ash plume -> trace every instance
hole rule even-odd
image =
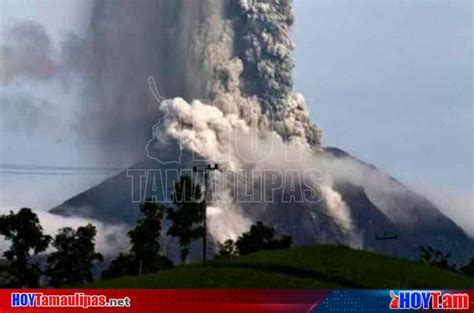
[[[244,89],[247,94],[253,94],[273,105],[279,104],[281,100],[286,98],[292,91],[292,72],[294,65],[291,54],[294,46],[290,36],[290,27],[293,22],[293,16],[291,10],[291,1],[251,1],[241,0],[236,6],[235,28],[237,29],[237,55],[247,64],[243,73],[244,83]]]
[[[66,58],[71,68],[82,77],[84,84],[81,93],[83,104],[80,109],[80,117],[81,133],[86,140],[91,140],[97,143],[97,157],[113,163],[128,164],[138,161],[144,157],[143,150],[148,138],[151,127],[159,117],[158,112],[153,105],[153,100],[147,89],[146,79],[149,75],[155,77],[163,95],[167,97],[179,96],[186,99],[201,98],[208,98],[206,85],[209,81],[209,73],[202,66],[202,51],[214,37],[219,30],[217,17],[221,17],[222,1],[213,0],[197,1],[175,0],[139,1],[117,0],[96,0],[92,7],[91,20],[86,36],[75,37],[67,48]]]
[[[207,87],[210,98],[206,100],[188,100],[183,97],[176,97],[165,100],[158,97],[160,115],[164,116],[153,128],[153,138],[147,146],[148,155],[159,160],[158,153],[177,143],[184,149],[209,162],[219,163],[224,169],[231,170],[264,168],[271,169],[296,170],[302,173],[305,169],[318,166],[314,154],[321,150],[317,128],[311,124],[304,97],[293,92],[291,76],[293,65],[291,54],[294,46],[289,35],[292,22],[291,1],[243,1],[228,3],[224,8],[225,15],[211,16],[210,20],[219,21],[221,31],[213,36],[203,36],[209,39],[202,47],[202,67],[210,77]],[[239,204],[222,201],[231,192],[224,187],[212,205],[219,214],[210,215],[210,224],[227,226],[225,231],[218,227],[211,230],[213,237],[221,242],[228,235],[233,239],[248,228],[253,220],[263,217],[266,210],[265,204],[247,215]],[[325,196],[325,203],[334,219],[350,220],[350,213],[344,201],[328,179],[319,191]],[[279,157],[276,166],[274,156],[269,155],[270,159],[258,162],[251,161],[260,152],[246,146],[252,136],[259,147],[271,152],[289,150],[294,154],[306,155],[312,163],[297,164]],[[159,81],[151,84],[151,94],[163,95]],[[225,176],[216,177],[218,185],[226,185]],[[310,183],[308,187],[300,184],[299,188],[309,188],[318,189],[319,185]],[[343,232],[352,233],[351,227],[342,227]],[[263,181],[270,177],[261,177]],[[232,214],[232,221],[227,217]]]
[[[236,54],[245,64],[242,76],[244,93],[248,95],[255,95],[260,99],[263,110],[270,110],[273,116],[274,126],[278,132],[288,140],[295,138],[304,138],[311,145],[320,145],[318,138],[315,134],[315,129],[311,124],[304,99],[301,95],[293,93],[292,71],[294,67],[292,56],[294,44],[291,38],[290,29],[294,19],[292,11],[292,0],[276,1],[266,0],[256,1],[240,0],[235,8],[237,12],[234,21],[236,32]]]
[[[150,128],[160,116],[147,89],[146,77],[154,76],[163,96],[169,98],[180,97],[188,101],[195,99],[222,99],[227,107],[220,107],[225,112],[238,112],[242,114],[256,110],[262,112],[260,119],[272,120],[270,126],[289,141],[306,141],[310,145],[319,144],[308,116],[304,98],[292,92],[291,72],[294,65],[291,56],[294,45],[290,37],[290,27],[292,23],[291,1],[238,1],[216,0],[190,1],[182,0],[132,1],[124,0],[97,0],[92,3],[89,26],[84,34],[70,34],[56,47],[43,26],[27,20],[7,27],[1,50],[0,84],[7,85],[22,79],[44,82],[54,80],[65,85],[73,85],[80,105],[72,104],[67,109],[79,117],[70,125],[86,142],[95,144],[98,160],[116,164],[129,164],[143,158],[143,147],[147,142]]]

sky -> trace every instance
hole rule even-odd
[[[81,142],[69,125],[76,112],[73,108],[81,105],[76,93],[79,86],[65,85],[59,80],[33,82],[20,79],[5,86],[0,84],[0,163],[17,164],[32,164],[62,166],[94,166],[96,161],[83,152],[89,148]],[[85,31],[89,17],[91,0],[64,1],[60,0],[0,0],[0,45],[3,45],[6,31],[11,26],[24,21],[33,21],[40,24],[51,39],[51,50],[58,55],[61,43],[69,33],[81,34]],[[62,176],[14,175],[0,173],[0,211],[15,210],[25,206],[45,211],[106,178],[106,175],[72,175]],[[41,110],[31,112],[30,107],[37,107]],[[33,120],[35,126],[31,126]]]
[[[472,1],[437,1],[433,0],[401,1],[394,0],[380,1],[355,0],[351,1],[307,0],[295,0],[296,23],[294,29],[296,67],[295,72],[296,89],[312,100],[311,111],[313,119],[323,129],[323,145],[341,147],[356,156],[390,173],[407,185],[426,194],[459,221],[474,219],[474,159],[472,82],[473,68],[473,48]]]
[[[461,0],[452,1],[424,0],[413,1],[321,0],[295,0],[296,23],[293,30],[296,47],[295,88],[311,100],[311,114],[314,121],[322,128],[324,145],[339,147],[364,160],[374,164],[444,206],[450,216],[462,222],[466,214],[474,216],[473,193],[474,157],[472,89],[473,51],[472,2]],[[62,123],[46,122],[38,127],[37,133],[26,134],[0,127],[0,163],[22,163],[71,166],[90,165],[91,160],[81,154],[85,147],[73,137],[57,138],[55,133],[72,131],[65,126],[70,116],[61,116]],[[0,0],[0,34],[11,22],[27,19],[41,23],[52,37],[54,49],[68,32],[84,32],[90,0],[72,1],[48,0]],[[46,209],[100,181],[104,177],[48,177],[48,182],[44,184],[44,177],[23,177],[0,174],[0,207],[28,205]],[[49,106],[53,115],[62,112],[61,105],[80,106],[69,91],[61,82],[56,81],[45,84],[17,84],[0,87],[0,98],[3,114],[7,111],[3,99],[27,92],[36,94],[39,105]],[[43,127],[48,128],[46,137]]]

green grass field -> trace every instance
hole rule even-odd
[[[124,277],[108,280],[102,280],[83,286],[91,288],[246,288],[386,288],[390,289],[421,288],[474,288],[474,279],[442,269],[425,265],[415,261],[405,260],[364,251],[354,250],[339,246],[312,246],[283,250],[263,251],[251,255],[180,266],[173,269],[139,277]]]

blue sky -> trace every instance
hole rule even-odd
[[[409,185],[428,194],[440,203],[455,204],[449,213],[458,220],[473,216],[473,158],[474,154],[472,93],[473,47],[472,2],[461,0],[452,1],[422,0],[413,1],[321,0],[295,0],[296,23],[293,30],[296,47],[295,86],[312,103],[311,112],[313,118],[323,130],[324,145],[337,146],[385,170]],[[0,32],[11,20],[32,19],[42,24],[55,40],[59,41],[67,32],[82,32],[90,0],[72,1],[47,0],[0,0],[1,21]],[[90,160],[78,157],[83,147],[72,139],[66,142],[55,138],[36,138],[3,132],[0,137],[0,163],[23,163],[69,165],[88,165]],[[77,178],[50,178],[46,185],[41,177],[3,177],[0,182],[3,193],[0,197],[0,206],[40,204],[43,208],[53,205],[99,181],[101,177]],[[40,97],[51,100],[53,107],[61,101],[75,103],[57,82],[46,85],[0,87],[0,96],[4,97],[13,92],[33,91]],[[57,192],[58,188],[64,189],[62,193]],[[61,125],[53,125],[60,130]]]
[[[312,100],[312,115],[324,131],[324,144],[339,146],[389,171],[409,184],[432,184],[442,187],[470,190],[473,186],[473,118],[472,95],[472,1],[324,1],[296,0],[296,24],[294,31],[296,46],[296,87]]]

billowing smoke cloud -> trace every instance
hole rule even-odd
[[[177,142],[186,149],[212,162],[217,162],[229,169],[243,169],[256,167],[290,169],[307,169],[316,168],[329,175],[319,186],[330,215],[356,240],[358,235],[353,227],[349,206],[337,191],[336,185],[344,181],[362,187],[371,202],[387,216],[389,221],[409,229],[416,224],[429,225],[442,215],[428,200],[415,194],[390,177],[365,164],[348,157],[334,158],[327,154],[319,154],[321,142],[317,128],[311,124],[303,96],[293,92],[291,77],[293,44],[290,38],[290,27],[293,21],[291,10],[291,1],[272,1],[268,0],[250,1],[229,2],[224,8],[225,15],[214,17],[218,22],[222,33],[209,37],[203,36],[201,31],[199,38],[213,38],[203,45],[202,59],[195,59],[202,63],[209,77],[208,86],[210,101],[191,100],[186,97],[161,101],[159,109],[166,117],[154,129],[154,151],[171,142]],[[280,160],[271,155],[268,159],[251,162],[258,153],[251,149],[245,154],[235,148],[253,136],[260,146],[266,146],[275,139],[279,144],[279,149],[275,150]],[[289,149],[306,156],[306,161],[299,164],[281,158],[280,153]],[[216,207],[239,214],[239,208],[217,203]],[[432,217],[419,221],[419,217],[428,214]],[[276,167],[273,161],[280,161]],[[446,221],[445,227],[450,227]]]
[[[58,43],[49,33],[44,26],[36,22],[28,20],[14,20],[6,22],[1,36],[0,55],[0,105],[3,114],[0,119],[2,131],[29,138],[33,135],[43,138],[50,138],[56,141],[64,141],[69,140],[75,135],[74,131],[83,127],[75,117],[78,110],[76,105],[80,102],[78,92],[82,85],[81,76],[75,69],[70,56],[71,51],[75,50],[76,37],[71,34]]]
[[[292,140],[293,136],[303,138],[312,146],[320,144],[308,115],[304,99],[301,95],[293,94],[292,71],[294,66],[292,55],[294,44],[291,38],[290,27],[293,23],[293,17],[291,5],[292,0],[278,1],[265,0],[257,1],[239,0],[234,20],[236,32],[236,52],[238,56],[245,64],[242,76],[244,94],[255,95],[260,99],[263,110],[271,110],[272,119],[278,132],[288,140]]]
[[[252,137],[260,147],[266,146],[271,142],[276,141],[280,149],[290,149],[308,156],[318,150],[320,144],[316,129],[310,122],[308,111],[303,96],[292,92],[291,72],[293,65],[291,58],[293,44],[289,36],[289,28],[292,22],[290,1],[273,2],[267,1],[241,1],[225,7],[227,14],[226,18],[213,16],[210,20],[218,20],[222,26],[220,34],[207,41],[203,48],[203,57],[201,61],[210,77],[208,84],[210,99],[188,101],[182,97],[164,100],[159,96],[167,93],[162,92],[160,83],[152,81],[151,90],[158,102],[162,117],[153,129],[153,139],[147,146],[148,155],[160,161],[159,151],[167,150],[166,146],[178,144],[184,149],[210,162],[216,162],[228,170],[264,168],[271,169],[296,169],[302,171],[308,168],[287,161],[283,158],[271,155],[276,151],[266,150],[272,160],[254,162],[254,157],[263,151],[242,148],[242,143]],[[213,227],[211,231],[214,237],[220,241],[229,237],[234,239],[240,233],[249,227],[252,218],[246,217],[238,203],[231,203],[221,200],[229,195],[229,190],[223,189],[213,204],[215,214],[210,215],[210,223],[216,225],[225,225],[225,227]],[[326,203],[335,219],[350,220],[350,213],[341,197],[327,180],[320,191],[326,196]],[[226,184],[221,180],[226,177],[217,177],[218,185]],[[345,231],[351,232],[350,227],[343,227]],[[273,163],[276,159],[281,162],[277,165]]]
[[[153,107],[153,100],[147,89],[146,79],[150,76],[155,76],[163,95],[167,97],[179,96],[187,99],[208,97],[206,86],[211,79],[202,61],[203,50],[220,32],[219,24],[223,2],[218,0],[192,1],[179,0],[175,1],[164,0],[131,2],[127,0],[111,1],[95,1],[89,30],[84,39],[76,41],[75,47],[69,46],[69,61],[83,76],[86,82],[83,92],[83,104],[81,108],[81,123],[88,126],[82,130],[82,135],[97,141],[103,150],[98,149],[99,157],[111,162],[125,164],[129,160],[140,161],[144,156],[144,147],[149,136],[151,127],[159,117],[158,111]]]
[[[161,92],[167,98],[178,96],[187,100],[223,98],[223,94],[231,95],[233,102],[246,102],[246,106],[234,105],[226,110],[261,110],[272,118],[274,128],[286,137],[304,138],[312,144],[318,141],[307,114],[303,97],[292,94],[291,72],[293,65],[291,54],[293,47],[290,35],[292,20],[290,1],[232,1],[210,0],[200,1],[168,0],[131,2],[126,0],[112,1],[104,0],[93,3],[89,29],[83,34],[70,34],[55,46],[43,26],[31,21],[24,21],[7,28],[1,54],[1,84],[10,84],[21,79],[37,81],[59,80],[64,84],[74,85],[78,94],[77,108],[71,108],[79,118],[72,125],[83,138],[97,144],[96,155],[102,160],[119,165],[141,160],[151,127],[160,116],[147,90],[146,77],[154,76]]]
[[[247,171],[280,170],[280,181],[287,171],[297,172],[299,177],[303,177],[306,170],[316,168],[324,171],[329,168],[318,154],[303,140],[286,141],[275,131],[270,128],[268,117],[257,108],[251,111],[243,110],[228,110],[229,107],[238,109],[238,102],[227,103],[222,99],[218,99],[212,104],[206,104],[196,100],[190,103],[181,98],[161,101],[159,108],[165,117],[154,128],[154,139],[149,147],[149,156],[158,158],[155,153],[168,150],[167,146],[178,143],[186,150],[212,163],[217,163],[226,171],[249,170]],[[228,188],[223,188],[214,193],[213,207],[215,212],[209,216],[211,233],[216,240],[222,241],[228,238],[234,239],[249,227],[253,220],[263,219],[266,205],[263,203],[259,209],[255,208],[250,216],[244,213],[240,203],[226,200],[231,192]],[[352,219],[347,205],[337,191],[332,186],[334,182],[330,178],[321,180],[321,186],[312,181],[297,185],[298,189],[308,187],[322,194],[323,200],[328,208],[328,212],[340,226],[341,231],[351,236],[357,236],[356,230],[351,226]],[[229,184],[226,175],[216,175],[215,185],[233,187]],[[245,107],[255,99],[240,99]],[[256,177],[257,180],[271,181],[274,177]],[[235,95],[223,94],[225,99],[241,97]],[[292,182],[284,180],[283,185]],[[242,185],[242,180],[236,182]],[[279,201],[277,198],[269,201]]]
[[[204,50],[221,32],[220,24],[224,2],[219,0],[193,1],[180,0],[172,1],[167,0],[130,2],[126,0],[112,1],[97,0],[93,3],[90,23],[85,33],[68,34],[58,42],[53,41],[44,26],[32,21],[14,21],[5,29],[0,50],[0,84],[4,86],[16,85],[25,81],[46,84],[54,83],[61,84],[62,89],[73,88],[76,100],[62,105],[61,112],[72,111],[76,118],[70,121],[70,125],[84,141],[96,145],[95,151],[87,151],[88,155],[95,154],[99,162],[104,162],[127,165],[140,160],[144,157],[143,147],[148,139],[151,126],[158,117],[158,113],[153,107],[152,99],[147,91],[146,78],[151,75],[156,77],[164,96],[180,96],[187,99],[208,97],[210,73],[202,63]],[[30,93],[31,104],[39,97]]]
[[[24,21],[19,23],[8,26],[5,30],[3,43],[0,47],[0,84],[3,85],[9,84],[18,79],[24,78],[36,80],[45,80],[56,74],[60,65],[57,62],[53,57],[53,48],[51,40],[44,27],[36,22],[28,21]]]
[[[292,19],[290,1],[275,2],[271,1],[240,1],[226,7],[230,17],[226,21],[219,21],[222,26],[220,35],[212,37],[204,46],[202,63],[210,74],[209,91],[212,103],[204,104],[200,101],[194,101],[191,106],[184,100],[178,98],[172,101],[165,101],[160,108],[163,114],[170,114],[170,118],[176,122],[165,122],[161,128],[165,132],[171,129],[180,132],[177,123],[191,125],[189,132],[204,132],[210,135],[209,130],[205,129],[209,124],[215,134],[213,138],[201,134],[194,137],[192,150],[196,150],[212,160],[211,154],[222,153],[218,147],[225,147],[224,143],[229,141],[229,131],[254,129],[262,133],[274,130],[287,141],[313,148],[318,145],[315,128],[311,125],[304,99],[301,95],[292,93],[291,71],[293,66],[291,55],[293,44],[289,35]],[[185,139],[187,133],[174,135],[181,137],[176,139],[183,140],[190,144],[190,139]],[[161,94],[165,95],[158,81]],[[212,14],[211,21],[218,19]],[[213,150],[208,144],[214,144]]]
[[[83,73],[88,51],[84,49],[84,39],[78,35],[73,33],[68,34],[58,42],[51,36],[43,25],[35,21],[27,20],[15,20],[7,22],[1,35],[2,41],[0,48],[0,86],[4,87],[13,85],[17,87],[21,83],[39,83],[60,82],[64,89],[70,89],[70,84],[77,83],[76,79],[80,77]]]
[[[292,70],[294,66],[292,58],[293,42],[290,36],[290,27],[293,22],[293,16],[291,10],[291,1],[251,1],[243,0],[238,2],[238,11],[235,22],[238,36],[243,38],[237,40],[238,56],[245,62],[246,66],[243,74],[246,93],[259,95],[262,99],[273,105],[280,104],[292,91]]]

